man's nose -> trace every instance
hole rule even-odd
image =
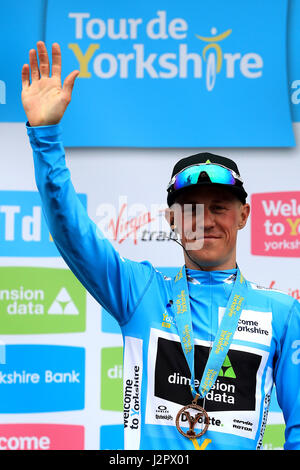
[[[204,230],[206,230],[213,227],[215,223],[214,216],[210,210],[210,209],[204,206],[203,217],[204,215]]]

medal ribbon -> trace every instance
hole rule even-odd
[[[227,354],[243,308],[244,308],[247,294],[247,282],[238,268],[236,278],[225,312],[218,330],[200,383],[199,390],[196,390],[195,381],[194,356],[194,344],[191,313],[187,280],[184,265],[175,277],[174,284],[174,297],[173,308],[183,351],[189,367],[191,375],[191,389],[194,399],[198,396],[204,398],[214,384],[218,376]]]

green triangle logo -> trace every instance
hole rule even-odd
[[[211,161],[209,159],[204,163],[207,164],[211,164]]]
[[[231,363],[229,359],[228,354],[225,359],[219,374],[219,376],[224,377],[236,378],[236,376]]]

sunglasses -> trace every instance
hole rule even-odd
[[[201,182],[201,178],[205,178],[208,176],[211,182],[220,184],[235,185],[238,183],[243,184],[243,180],[236,172],[221,165],[217,164],[207,164],[199,164],[188,167],[173,176],[166,189],[171,192]]]

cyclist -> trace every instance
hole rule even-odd
[[[261,449],[272,388],[275,382],[279,404],[283,410],[286,426],[285,449],[300,449],[300,369],[299,365],[300,319],[299,303],[286,294],[260,287],[244,278],[236,261],[237,232],[246,225],[250,209],[239,170],[232,160],[217,155],[202,153],[181,159],[175,166],[168,187],[168,219],[173,230],[179,234],[184,251],[185,263],[174,279],[165,277],[148,262],[135,262],[121,257],[106,238],[100,237],[98,228],[90,219],[76,196],[65,161],[60,122],[69,103],[78,71],[71,72],[61,86],[61,55],[58,43],[52,45],[52,77],[45,44],[41,40],[37,44],[39,63],[35,49],[29,50],[30,65],[24,64],[22,71],[22,101],[28,119],[27,130],[33,150],[36,178],[50,232],[61,254],[70,268],[95,299],[116,318],[122,329],[124,345],[124,432],[126,449]],[[197,208],[204,207],[203,219],[198,225]],[[185,207],[192,209],[186,218]],[[178,216],[176,209],[183,208]]]

